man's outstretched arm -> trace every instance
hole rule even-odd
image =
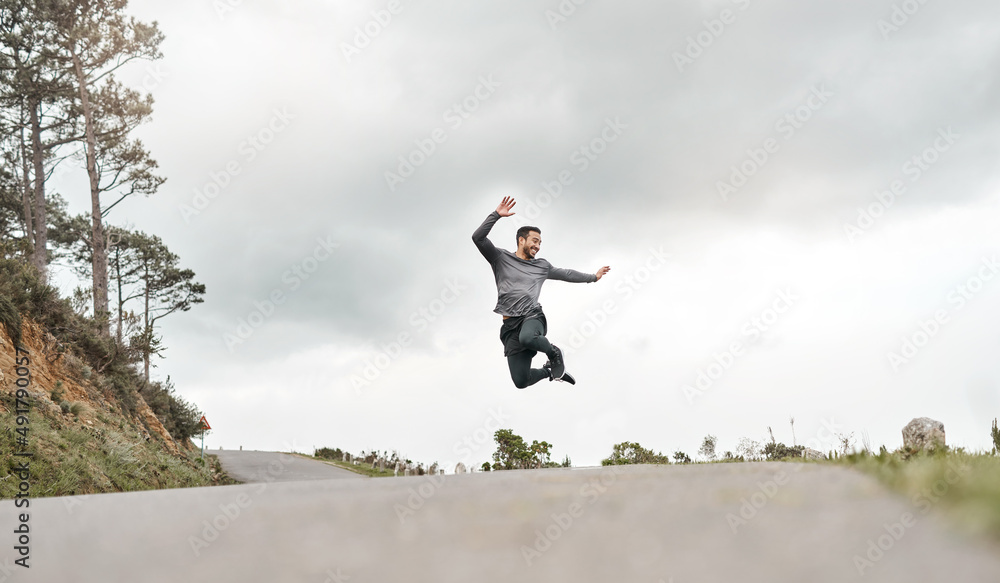
[[[603,266],[595,274],[584,273],[570,269],[551,267],[550,268],[547,278],[552,279],[578,283],[589,283],[598,281],[610,270],[610,266]]]
[[[491,213],[475,232],[472,234],[472,240],[486,259],[492,263],[500,253],[488,238],[488,235],[493,226],[499,218],[514,215],[510,210],[516,202],[510,197],[505,197],[495,211]]]

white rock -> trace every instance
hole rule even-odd
[[[904,447],[918,449],[923,449],[946,445],[944,423],[925,417],[920,418],[915,418],[904,427],[902,432]]]

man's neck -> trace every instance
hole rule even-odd
[[[519,258],[526,261],[531,261],[532,259],[527,257],[520,249],[516,251],[515,255]]]

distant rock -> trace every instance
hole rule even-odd
[[[809,448],[804,448],[803,451],[802,457],[808,460],[824,460],[825,456],[822,452]]]
[[[463,462],[459,462],[456,466],[455,470],[455,474],[462,474],[467,473],[467,469]]]
[[[944,423],[925,417],[920,418],[915,418],[904,427],[902,432],[904,447],[920,450],[933,448],[946,445]]]

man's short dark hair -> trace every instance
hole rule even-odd
[[[524,238],[527,239],[530,232],[537,232],[540,236],[541,232],[538,227],[530,226],[522,226],[517,230],[516,237],[516,241],[519,245],[520,238]]]

